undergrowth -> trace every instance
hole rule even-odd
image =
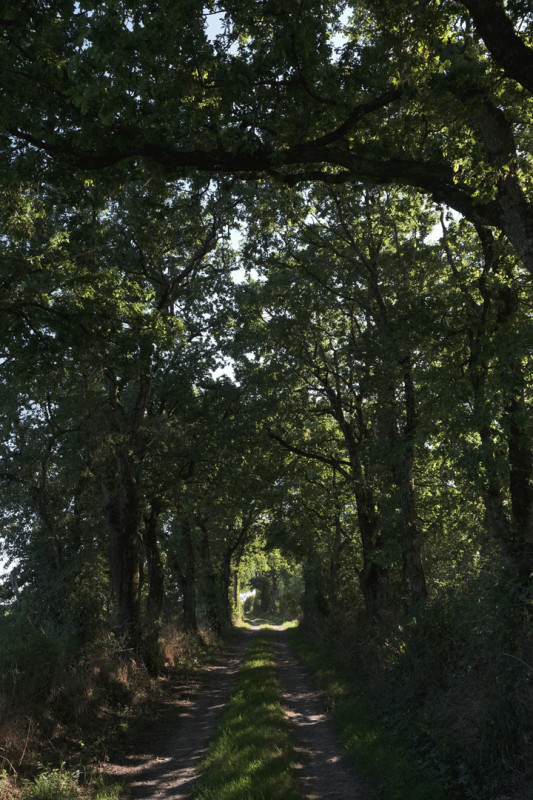
[[[533,643],[530,623],[513,602],[513,598],[500,592],[497,599],[474,607],[458,594],[431,600],[419,614],[399,623],[391,618],[368,624],[363,621],[340,632],[338,619],[334,635],[306,637],[301,630],[290,634],[293,649],[311,666],[328,696],[345,746],[361,770],[380,780],[382,796],[391,800],[531,800],[533,781]]]
[[[326,694],[334,723],[339,732],[341,743],[360,773],[371,779],[371,783],[376,787],[376,796],[388,800],[451,800],[437,780],[428,776],[405,747],[403,742],[398,738],[377,718],[374,708],[365,695],[365,691],[344,668],[341,661],[331,661],[331,650],[320,649],[297,630],[289,633],[291,647],[300,658],[311,667],[317,678],[320,689]]]
[[[217,649],[215,639],[182,634],[170,626],[163,632],[160,640],[161,668],[157,677],[149,673],[142,659],[111,635],[96,641],[82,653],[75,654],[61,639],[32,630],[18,629],[16,640],[3,636],[14,622],[3,617],[0,622],[0,799],[5,800],[70,800],[81,797],[90,800],[117,800],[125,795],[124,787],[117,781],[96,771],[94,765],[115,757],[128,748],[140,731],[157,725],[158,729],[174,724],[178,712],[166,701],[176,686],[188,682],[203,662],[209,660]]]

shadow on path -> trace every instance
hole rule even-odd
[[[366,800],[370,795],[369,789],[362,780],[355,775],[342,750],[335,731],[328,719],[324,704],[314,685],[312,677],[305,667],[292,653],[287,642],[285,632],[277,625],[274,632],[278,669],[278,676],[281,687],[284,707],[294,748],[298,761],[295,765],[296,774],[307,800]]]
[[[196,768],[205,756],[208,741],[215,731],[218,715],[229,699],[234,685],[255,630],[243,630],[226,651],[222,660],[206,669],[206,678],[192,690],[188,700],[183,703],[175,732],[156,735],[148,745],[146,752],[129,756],[123,765],[110,765],[107,770],[129,782],[131,787],[131,800],[185,800],[192,796],[197,775]]]

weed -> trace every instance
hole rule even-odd
[[[42,772],[36,779],[24,781],[23,786],[23,796],[24,800],[78,800],[78,795],[77,782],[72,775],[62,767],[54,770],[47,770]]]

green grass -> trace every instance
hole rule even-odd
[[[219,722],[218,729],[200,769],[201,775],[195,800],[298,800],[301,796],[296,787],[291,768],[291,747],[280,701],[279,689],[275,672],[275,659],[267,630],[261,630],[253,641],[239,677],[234,693]]]
[[[329,699],[333,722],[337,729],[343,746],[355,765],[356,769],[367,777],[375,788],[375,796],[383,800],[452,800],[452,796],[444,790],[437,778],[432,777],[422,763],[417,763],[417,755],[391,730],[378,720],[376,715],[364,696],[364,687],[358,685],[357,676],[344,675],[340,666],[335,667],[324,653],[315,648],[297,631],[289,631],[289,639],[292,649],[314,672],[320,687]]]
[[[106,776],[95,773],[86,776],[81,786],[78,773],[69,771],[62,767],[58,769],[49,769],[42,772],[35,778],[26,780],[22,782],[21,800],[84,800],[90,798],[96,800],[120,800],[130,794],[126,787],[111,776]]]
[[[71,775],[62,769],[55,769],[42,772],[38,777],[30,781],[26,781],[23,787],[23,794],[24,800],[77,800],[78,796],[76,784]]]

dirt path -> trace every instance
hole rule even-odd
[[[192,797],[197,774],[196,767],[205,755],[207,742],[214,732],[218,715],[229,699],[237,676],[241,668],[247,650],[256,631],[244,631],[231,645],[219,663],[207,667],[205,679],[192,687],[186,698],[177,701],[176,706],[180,708],[180,718],[174,733],[163,732],[142,744],[143,751],[127,757],[125,764],[107,764],[106,772],[119,776],[131,785],[131,800],[185,800]]]
[[[299,760],[295,767],[304,797],[308,800],[366,800],[370,793],[363,783],[354,773],[343,755],[336,735],[328,719],[323,700],[317,692],[310,674],[291,652],[283,628],[277,627],[275,635],[275,643],[278,662],[278,672],[283,698],[283,704],[289,724],[293,746]]]
[[[176,707],[180,708],[180,718],[174,733],[163,732],[143,742],[139,742],[136,754],[127,757],[123,764],[107,764],[106,771],[122,778],[131,785],[131,800],[189,800],[193,797],[198,765],[205,755],[208,741],[214,733],[219,712],[227,704],[247,650],[257,630],[247,630],[237,637],[219,663],[207,667],[205,678],[193,687],[186,697],[176,700]],[[283,703],[297,760],[294,766],[305,800],[367,800],[369,794],[346,762],[324,709],[324,703],[314,687],[312,679],[306,669],[292,654],[288,646],[285,633],[281,627],[274,627],[272,633],[278,664],[278,672],[283,698]]]

